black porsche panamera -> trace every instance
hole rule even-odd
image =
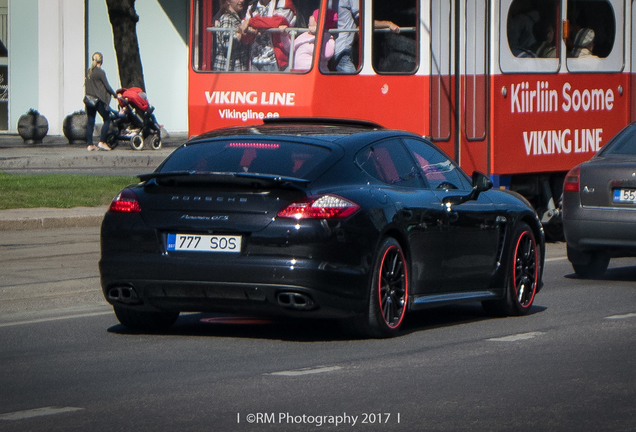
[[[112,202],[102,224],[100,272],[103,292],[123,326],[139,329],[159,329],[173,325],[180,312],[224,312],[340,319],[367,337],[388,337],[397,333],[408,311],[447,303],[480,301],[489,313],[521,316],[529,311],[541,286],[545,246],[540,222],[530,204],[513,192],[492,189],[492,183],[484,174],[474,173],[471,180],[454,162],[429,141],[409,132],[389,130],[368,122],[333,119],[278,119],[265,121],[263,125],[227,128],[196,137],[174,151],[153,173],[140,175],[140,183],[123,189]]]

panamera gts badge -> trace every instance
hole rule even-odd
[[[185,214],[181,216],[181,219],[190,220],[211,221],[228,221],[229,217],[226,215],[201,216],[194,216],[186,214]]]
[[[236,202],[241,203],[247,203],[247,198],[243,197],[242,198],[228,197],[218,196],[220,197],[216,197],[204,196],[206,197],[198,196],[180,196],[176,195],[171,198],[172,201],[189,201],[222,202],[232,203]]]

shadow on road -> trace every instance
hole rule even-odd
[[[599,280],[606,281],[615,281],[636,282],[636,266],[626,266],[622,267],[615,267],[607,269],[603,276],[599,278],[592,280],[599,281]],[[572,279],[587,280],[587,279],[580,277],[574,273],[564,275],[565,278]]]
[[[171,336],[222,337],[278,340],[298,342],[322,342],[356,340],[360,339],[348,327],[347,322],[340,322],[333,320],[269,318],[197,313],[181,314],[174,327],[161,332],[143,332],[131,330],[121,325],[109,327],[108,332],[121,335],[137,335],[141,334]],[[445,306],[412,312],[405,318],[399,338],[418,332],[464,324],[474,323],[486,320],[500,319],[487,314],[479,304]],[[533,306],[531,314],[543,312],[547,307]]]

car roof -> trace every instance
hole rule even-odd
[[[334,142],[353,135],[375,134],[388,135],[403,134],[416,135],[403,131],[388,130],[376,123],[361,120],[333,118],[318,118],[288,117],[286,118],[264,119],[263,124],[229,127],[213,130],[190,139],[189,144],[220,138],[237,137],[246,138],[260,136],[299,136],[329,142]]]

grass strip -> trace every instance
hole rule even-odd
[[[108,205],[117,193],[125,186],[139,182],[136,177],[120,176],[107,176],[60,174],[43,174],[39,175],[27,174],[11,174],[0,172],[0,209],[30,208],[47,207],[55,208],[90,207]]]

